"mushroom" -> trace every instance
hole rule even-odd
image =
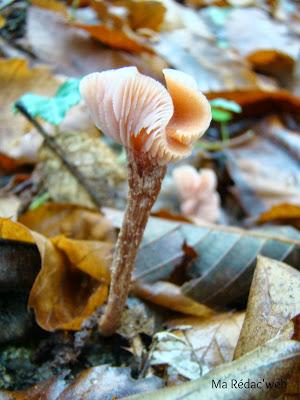
[[[204,95],[198,91],[197,84],[193,78],[185,73],[170,69],[163,70],[167,88],[157,81],[140,73],[136,67],[124,67],[124,68],[89,74],[82,79],[80,89],[94,123],[102,132],[125,146],[127,152],[129,189],[128,200],[122,225],[116,245],[113,259],[110,290],[106,307],[99,323],[100,332],[104,335],[110,335],[116,331],[120,322],[121,315],[129,293],[132,271],[134,267],[136,256],[151,209],[159,193],[162,180],[166,172],[167,163],[178,161],[188,156],[191,152],[193,144],[207,129],[211,120],[211,111],[209,103]]]
[[[183,215],[187,217],[192,218],[195,223],[205,222],[212,223],[216,222],[220,217],[221,212],[220,205],[220,197],[216,189],[217,183],[217,178],[216,174],[212,169],[204,168],[199,172],[193,167],[189,165],[181,165],[173,170],[173,179],[181,201],[180,208]]]

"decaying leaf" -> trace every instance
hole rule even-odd
[[[26,390],[22,391],[12,391],[14,392],[6,391],[0,391],[0,400],[39,400],[43,399],[44,400],[58,400],[58,396],[63,390],[66,385],[65,380],[59,377],[55,376],[30,388]]]
[[[275,400],[285,393],[287,382],[293,371],[300,365],[300,343],[292,340],[273,340],[247,354],[235,361],[225,364],[219,366],[204,376],[196,380],[150,393],[141,395],[129,396],[125,400],[176,400],[180,399],[189,400],[203,399],[208,400],[249,400],[254,399]]]
[[[152,377],[136,380],[130,377],[130,368],[116,368],[104,365],[97,367],[89,368],[78,375],[68,386],[65,380],[59,377],[54,377],[44,382],[38,384],[24,391],[20,391],[10,392],[6,391],[0,392],[0,400],[63,400],[110,400],[116,398],[122,398],[132,394],[152,391],[163,386],[162,380],[156,377]]]
[[[63,329],[78,330],[84,320],[94,312],[96,308],[103,304],[106,299],[110,277],[109,267],[111,262],[111,255],[113,244],[110,239],[104,241],[80,240],[69,239],[63,236],[59,236],[49,239],[35,232],[28,230],[25,226],[5,219],[0,219],[0,238],[33,244],[37,245],[41,259],[41,269],[35,280],[29,296],[29,306],[34,309],[38,324],[47,330]],[[113,237],[108,233],[108,238]]]
[[[50,241],[39,235],[34,234],[42,259],[42,268],[35,281],[29,296],[29,307],[34,309],[37,322],[43,329],[51,331],[57,329],[79,330],[83,321],[95,311],[97,307],[103,304],[107,297],[110,277],[109,268],[111,261],[111,253],[112,245],[104,242],[86,241],[73,240],[58,236]]]
[[[153,377],[137,380],[131,378],[129,368],[114,368],[107,366],[100,366],[98,367],[91,368],[81,373],[60,395],[57,400],[72,400],[76,399],[89,400],[110,400],[114,398],[122,398],[131,394],[148,392],[158,388],[162,387],[162,382],[158,377]]]
[[[136,56],[127,52],[110,49],[91,39],[89,34],[81,29],[70,26],[66,22],[58,13],[36,7],[30,7],[28,11],[27,20],[26,38],[32,50],[39,60],[49,63],[54,66],[56,71],[71,76],[80,76],[92,72],[105,70],[130,65],[136,65],[141,72],[152,75],[160,75],[161,71],[166,65],[158,57],[142,55]]]
[[[145,300],[167,308],[184,314],[196,316],[205,318],[210,316],[214,314],[214,311],[207,307],[183,295],[179,286],[176,285],[169,282],[159,281],[152,283],[147,283],[140,281],[136,281],[134,284],[132,289],[134,294],[140,297]]]
[[[26,92],[33,91],[41,95],[53,95],[59,84],[58,80],[53,76],[49,68],[41,66],[30,68],[27,61],[23,59],[0,59],[0,88],[1,92],[0,103],[1,110],[0,123],[0,152],[23,161],[31,162],[36,159],[36,153],[42,141],[40,136],[22,116],[13,114],[13,104],[18,98]],[[30,142],[30,146],[24,142],[23,134],[31,134]]]
[[[250,287],[257,257],[260,254],[281,261],[285,261],[297,269],[299,268],[299,256],[300,236],[298,231],[289,227],[284,227],[275,229],[253,230],[245,230],[233,227],[201,225],[197,226],[151,217],[148,222],[143,241],[137,257],[134,280],[140,280],[144,282],[154,282],[160,280],[167,280],[173,270],[185,260],[184,242],[199,255],[191,261],[186,271],[186,282],[182,288],[184,294],[203,304],[210,306],[224,307],[240,300],[246,298]],[[115,226],[119,226],[122,219],[122,213],[114,210],[105,209],[105,214],[114,221]]]
[[[21,205],[21,201],[20,200],[17,196],[13,195],[8,195],[4,197],[0,197],[0,217],[5,218],[10,218],[14,220],[16,220],[18,212],[19,209]]]
[[[299,204],[300,200],[300,177],[298,153],[296,142],[300,143],[300,138],[297,134],[286,131],[284,142],[279,142],[277,119],[267,119],[253,129],[258,134],[248,143],[226,151],[227,157],[227,164],[230,174],[234,181],[235,185],[233,191],[238,198],[243,208],[248,215],[256,217],[273,206],[282,203]],[[274,125],[274,129],[269,127]]]
[[[274,337],[278,336],[279,332],[296,316],[300,313],[300,273],[286,264],[265,257],[259,256],[251,287],[249,297],[245,321],[241,333],[235,352],[235,358],[238,358]],[[292,323],[290,327],[285,334],[286,338],[292,337],[294,331]]]
[[[124,27],[123,26],[123,30],[110,28],[110,27],[103,24],[90,25],[83,23],[76,23],[76,27],[81,29],[87,32],[94,38],[98,40],[104,44],[114,48],[138,53],[143,52],[147,52],[151,53],[153,52],[147,43],[146,40],[138,36],[128,28]]]
[[[268,210],[260,214],[257,222],[262,224],[267,222],[280,223],[288,225],[292,225],[300,229],[300,206],[295,204],[290,204],[284,203],[286,204],[281,204],[275,205]]]
[[[232,361],[235,347],[236,347],[244,319],[244,312],[237,312],[233,313],[229,312],[215,315],[208,318],[193,318],[189,317],[172,320],[167,323],[168,328],[175,330],[176,334],[183,335],[193,349],[194,356],[197,358],[198,362],[204,365],[209,369],[211,369],[221,364]]]
[[[189,379],[195,379],[203,375],[216,366],[224,363],[232,361],[234,351],[240,332],[244,318],[244,313],[228,313],[214,316],[210,318],[183,318],[171,321],[167,324],[169,331],[157,333],[154,337],[154,341],[151,350],[151,364],[156,365],[164,364],[168,365],[168,375],[174,374],[174,370],[179,374]]]
[[[57,142],[63,150],[66,158],[80,169],[81,173],[97,193],[99,198],[106,204],[112,201],[115,186],[123,181],[126,175],[124,169],[118,164],[116,155],[98,136],[90,135],[86,133],[72,132],[66,132],[54,136]],[[71,174],[57,157],[44,145],[40,153],[40,159],[42,162],[42,172],[44,176],[44,185],[50,196],[55,202],[72,203],[89,207],[95,207],[86,191],[82,187],[76,178]]]
[[[40,233],[48,237],[63,235],[72,239],[84,240],[115,241],[115,233],[112,228],[111,223],[98,212],[88,208],[79,207],[73,204],[47,203],[33,210],[27,212],[19,217],[18,221],[30,229]]]
[[[187,31],[183,29],[178,29],[172,32],[165,32],[160,35],[160,40],[155,46],[155,50],[166,60],[173,66],[178,69],[190,74],[195,77],[201,91],[208,93],[213,92],[242,91],[258,89],[263,86],[254,72],[251,71],[247,63],[235,53],[227,49],[226,51],[218,47],[214,40],[201,37],[197,33]],[[216,97],[227,97],[221,95]]]

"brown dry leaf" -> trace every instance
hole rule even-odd
[[[242,56],[247,56],[257,51],[274,50],[287,55],[293,60],[297,59],[298,54],[300,47],[297,37],[291,34],[289,26],[283,24],[271,18],[267,13],[260,9],[252,7],[254,8],[233,8],[226,19],[224,25],[224,38],[228,40],[229,46],[237,50]],[[253,29],[253,21],[255,21],[255,29]]]
[[[152,283],[148,283],[137,281],[134,284],[132,289],[134,294],[140,297],[144,300],[149,301],[153,303],[181,313],[200,317],[205,318],[212,316],[215,312],[211,309],[183,295],[181,291],[180,287],[172,283],[160,281]]]
[[[19,223],[15,222],[14,222],[9,219],[0,218],[0,237],[3,239],[13,240],[22,242],[31,243],[35,243],[35,241],[30,232],[26,227]]]
[[[87,32],[94,38],[98,40],[102,43],[110,47],[131,52],[135,53],[139,53],[144,52],[153,53],[153,50],[149,46],[147,42],[143,37],[136,34],[127,27],[123,25],[122,30],[110,27],[104,24],[91,25],[84,23],[80,23],[78,22],[73,25]]]
[[[22,391],[0,391],[0,400],[58,400],[58,396],[63,390],[66,384],[63,379],[55,376],[47,380],[37,384],[30,388]]]
[[[31,0],[31,5],[46,9],[51,10],[55,12],[57,12],[65,16],[67,16],[68,12],[67,7],[61,2],[57,0]]]
[[[157,377],[149,377],[141,379],[133,379],[130,375],[130,368],[117,368],[104,365],[87,369],[79,374],[68,386],[62,377],[54,377],[46,381],[40,383],[23,391],[0,391],[0,400],[82,400],[105,400],[120,399],[131,394],[149,392],[161,388],[163,384],[162,380]]]
[[[277,223],[281,223],[285,224],[292,225],[300,229],[300,206],[295,204],[291,204],[283,203],[284,204],[279,204],[272,207],[268,210],[260,214],[259,219],[255,222],[260,223],[273,222]]]
[[[158,43],[153,46],[156,52],[175,68],[181,70],[194,76],[201,90],[206,93],[241,91],[271,89],[275,86],[265,85],[251,69],[249,63],[232,50],[219,48],[216,43],[215,39],[204,37],[196,31],[184,29],[177,29],[170,32],[161,32]]]
[[[124,181],[126,177],[125,168],[118,163],[116,154],[111,149],[108,145],[97,136],[89,135],[85,132],[64,132],[55,136],[56,141],[64,151],[65,156],[68,160],[79,168],[81,173],[97,194],[102,204],[111,204],[115,196],[116,186]],[[63,203],[72,203],[94,208],[95,206],[89,196],[76,179],[45,144],[39,154],[39,158],[42,163],[43,184],[45,188],[49,193],[52,200]]]
[[[241,356],[279,335],[280,331],[288,324],[291,319],[300,313],[300,273],[286,264],[265,257],[259,256],[250,291],[246,315],[245,320],[235,352],[235,359]],[[286,329],[282,335],[286,338],[292,338],[294,330],[293,326],[290,322],[290,326]]]
[[[131,394],[148,392],[159,388],[163,386],[162,380],[157,377],[152,377],[136,380],[131,377],[129,368],[115,368],[103,365],[101,366],[90,368],[81,373],[77,377],[60,395],[57,400],[73,400],[77,399],[86,400],[103,400],[120,399]]]
[[[162,60],[155,56],[147,55],[140,55],[136,56],[127,52],[110,49],[91,39],[89,34],[81,29],[76,28],[69,25],[62,16],[54,12],[36,7],[30,7],[27,14],[27,20],[26,39],[32,51],[36,54],[37,58],[54,66],[56,71],[70,76],[74,75],[79,76],[96,71],[99,71],[131,65],[137,66],[142,73],[156,77],[161,76],[161,71],[166,65]],[[78,129],[71,128],[73,131]]]
[[[279,132],[276,121],[267,119],[252,129],[256,134],[250,142],[244,144],[226,151],[227,159],[227,166],[230,174],[235,184],[233,191],[245,211],[249,216],[257,218],[261,213],[266,211],[273,206],[284,203],[295,204],[300,204],[300,172],[299,168],[300,150],[300,135],[294,132],[284,131]]]
[[[189,400],[196,400],[200,399],[211,400],[251,400],[255,399],[268,400],[274,400],[279,398],[284,394],[286,387],[286,382],[292,374],[300,365],[300,343],[292,340],[273,340],[260,347],[255,350],[232,362],[221,365],[217,367],[204,376],[198,379],[147,394],[126,397],[126,400],[176,400],[180,399]],[[247,381],[256,383],[261,382],[261,384],[253,386],[250,390],[247,386]],[[242,381],[242,387],[234,386],[235,381],[237,386]],[[272,386],[271,390],[266,383]],[[218,385],[219,380],[221,386]]]
[[[1,113],[0,120],[0,152],[22,161],[33,161],[36,156],[36,153],[42,141],[41,137],[21,115],[14,115],[12,110],[13,104],[18,98],[26,92],[33,92],[42,95],[53,96],[59,85],[58,81],[52,74],[49,68],[41,66],[30,68],[27,61],[23,59],[0,59],[0,93],[1,91],[0,102]],[[28,142],[24,134],[30,135],[30,146],[26,143]]]
[[[123,23],[126,22],[131,29],[135,31],[141,29],[147,29],[155,31],[159,31],[164,19],[166,8],[162,2],[157,0],[116,0],[112,2],[100,0],[91,0],[91,4],[97,13],[100,19],[105,22],[106,20],[111,19],[117,22],[122,23],[121,17],[117,17],[116,9],[122,7],[124,10]]]
[[[48,239],[40,234],[30,230],[22,224],[13,222],[7,219],[0,219],[0,238],[22,242],[37,244],[41,258],[41,269],[32,287],[29,299],[29,306],[34,309],[38,324],[46,330],[65,329],[76,330],[80,329],[82,322],[95,311],[95,309],[103,304],[107,296],[110,277],[110,266],[113,243],[107,240],[103,241],[73,240],[62,236],[58,236],[52,239]],[[104,232],[107,228],[106,222]]]
[[[93,313],[96,309],[104,303],[107,297],[110,278],[109,268],[111,261],[112,244],[98,241],[83,241],[73,240],[60,236],[49,240],[36,233],[33,233],[42,258],[42,268],[35,281],[30,293],[28,305],[34,309],[37,322],[43,329],[50,331],[58,329],[79,330],[83,321]]]
[[[115,234],[109,221],[99,213],[87,208],[79,207],[75,205],[71,204],[47,203],[33,210],[27,212],[19,217],[19,222],[27,227],[48,237],[63,235],[69,238],[81,240],[94,240],[114,242],[115,238]]]
[[[233,356],[243,323],[245,315],[241,312],[231,313],[218,314],[205,319],[201,318],[182,318],[174,320],[168,322],[167,326],[172,329],[173,333],[185,339],[193,349],[193,353],[199,364],[204,365],[209,369],[213,368],[223,363],[232,361]]]

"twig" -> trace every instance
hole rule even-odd
[[[35,118],[32,117],[24,106],[19,102],[15,103],[15,108],[34,126],[44,139],[46,144],[61,161],[71,174],[73,175],[88,194],[93,203],[99,208],[101,208],[101,198],[90,184],[85,177],[78,168],[67,159],[65,155],[63,150],[57,143],[44,129]]]

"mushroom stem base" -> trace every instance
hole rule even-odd
[[[111,285],[107,304],[99,323],[99,328],[102,335],[108,336],[114,333],[119,326],[121,315],[129,293],[132,273],[135,263],[136,256],[139,248],[151,209],[160,191],[162,181],[166,172],[166,167],[159,165],[145,153],[140,153],[133,150],[127,150],[128,160],[128,173],[129,189],[128,200],[122,226],[118,238],[113,259],[111,277]]]

